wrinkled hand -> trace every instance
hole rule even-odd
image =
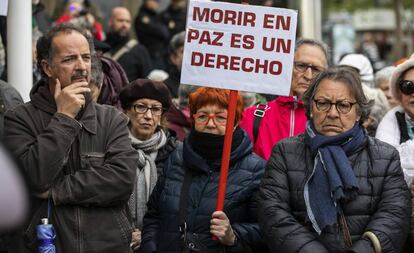
[[[33,195],[38,198],[43,199],[48,199],[49,195],[49,190],[46,191],[42,193],[34,193]]]
[[[141,242],[141,231],[138,229],[134,229],[133,233],[132,234],[132,240],[130,245],[131,247],[134,251],[139,249]]]
[[[210,221],[211,225],[210,226],[210,233],[218,238],[221,243],[228,246],[234,246],[236,237],[234,233],[229,220],[227,216],[224,212],[220,211],[216,211],[212,214],[212,218]]]
[[[85,99],[84,92],[91,92],[87,82],[76,82],[67,86],[62,89],[60,82],[57,78],[56,81],[54,94],[54,98],[56,102],[57,112],[64,114],[74,119],[78,113],[85,104]]]

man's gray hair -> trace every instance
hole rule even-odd
[[[184,46],[186,33],[187,32],[183,31],[182,32],[175,34],[171,39],[168,46],[168,55],[175,54],[179,48]]]
[[[315,46],[320,48],[324,54],[328,65],[329,67],[330,57],[330,49],[328,45],[322,41],[314,39],[310,39],[302,38],[296,41],[295,47],[295,51],[297,51],[300,46],[306,45]]]

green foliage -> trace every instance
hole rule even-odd
[[[394,0],[323,0],[323,5],[327,11],[346,11],[353,12],[356,10],[364,10],[374,8],[393,8],[393,4]],[[401,0],[404,10],[410,9],[414,11],[414,0]]]

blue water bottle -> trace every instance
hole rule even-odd
[[[36,232],[37,230],[37,238],[39,241],[39,248],[38,252],[41,253],[56,253],[54,242],[53,242],[56,236],[54,228],[52,224],[49,224],[48,218],[43,218],[40,225],[37,225]]]

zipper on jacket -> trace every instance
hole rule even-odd
[[[297,108],[297,101],[295,97],[294,99],[294,105],[292,110],[291,108],[290,119],[290,126],[289,137],[293,136],[294,135],[295,121],[295,111]]]
[[[81,216],[81,212],[79,207],[76,207],[77,219],[77,227],[78,241],[77,246],[78,244],[78,249],[77,249],[79,253],[81,253],[81,248],[82,248],[81,244],[82,240],[81,230],[80,225],[81,227],[81,220],[80,222]]]
[[[70,172],[71,174],[75,174],[77,170],[76,168],[81,169],[81,165],[80,158],[81,160],[80,151],[80,140],[78,135],[72,145],[72,148],[69,159]],[[78,253],[81,253],[82,246],[81,245],[82,238],[81,233],[81,220],[80,222],[81,216],[80,207],[76,206],[78,207],[75,207],[76,213],[76,220],[74,224],[76,230],[77,238],[76,237],[77,243],[76,247]]]
[[[101,153],[89,153],[85,154],[80,155],[85,158],[104,158],[105,156],[105,154]]]

